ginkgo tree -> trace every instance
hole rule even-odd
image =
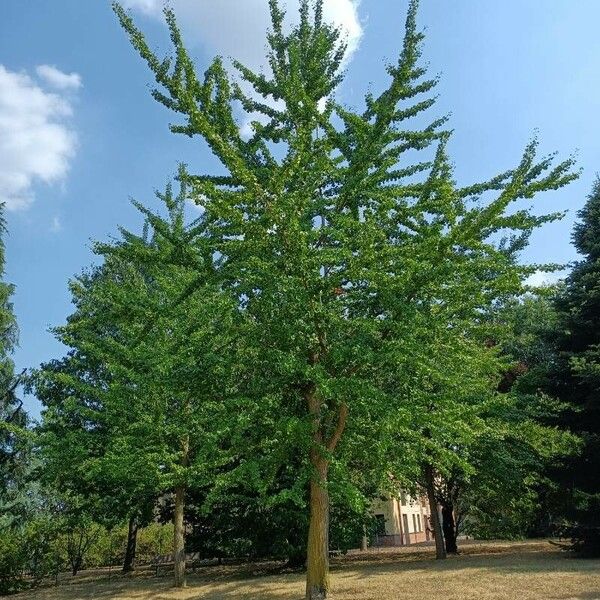
[[[482,184],[460,189],[453,183],[445,148],[444,118],[433,118],[428,126],[419,126],[416,117],[434,105],[434,83],[419,64],[422,36],[416,25],[417,1],[410,1],[403,46],[398,61],[388,67],[389,86],[378,95],[367,94],[363,109],[353,110],[337,102],[336,91],[342,81],[345,46],[340,32],[323,20],[323,0],[301,2],[298,23],[286,30],[280,3],[270,0],[271,29],[268,35],[268,70],[259,74],[234,61],[237,76],[231,75],[220,57],[200,75],[186,49],[172,11],[165,9],[175,56],[158,59],[123,7],[113,5],[123,27],[156,78],[155,98],[182,118],[170,127],[173,132],[202,139],[223,166],[221,174],[181,174],[204,213],[206,244],[210,245],[216,279],[244,314],[243,349],[246,378],[239,412],[246,420],[246,429],[252,429],[257,415],[273,415],[268,428],[260,427],[268,457],[292,439],[302,458],[297,479],[307,478],[310,491],[306,598],[314,600],[329,596],[328,526],[331,473],[343,473],[358,422],[377,437],[382,414],[410,412],[410,395],[381,384],[384,369],[406,373],[419,342],[419,331],[429,326],[423,310],[441,306],[444,328],[488,305],[500,292],[518,287],[525,269],[515,267],[514,256],[533,228],[555,217],[536,217],[526,210],[510,211],[516,201],[567,184],[573,177],[571,159],[552,167],[552,157],[536,161],[536,143],[529,145],[519,166]],[[241,132],[240,108],[251,120],[252,133],[248,139]],[[518,232],[506,246],[499,241],[503,230]],[[436,143],[441,146],[434,160],[431,150]]]
[[[228,326],[235,313],[211,277],[211,259],[201,241],[203,227],[200,219],[188,225],[184,218],[185,186],[177,198],[169,190],[160,196],[169,213],[165,219],[138,204],[148,223],[142,236],[122,230],[122,238],[113,243],[95,245],[97,254],[104,259],[101,265],[71,281],[75,310],[65,325],[55,329],[58,338],[71,349],[66,359],[43,366],[36,378],[39,395],[46,405],[40,443],[48,474],[57,482],[65,482],[85,497],[99,496],[116,516],[138,517],[152,510],[158,500],[173,503],[175,584],[185,585],[184,521],[186,497],[190,486],[209,478],[211,461],[217,456],[215,423],[225,423],[223,399],[227,392],[227,379],[221,375],[222,363],[228,355]]]

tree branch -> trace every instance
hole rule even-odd
[[[335,429],[327,445],[327,449],[330,453],[334,451],[343,433],[346,426],[348,414],[348,406],[344,401],[340,407],[338,415],[338,421]]]

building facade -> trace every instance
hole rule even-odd
[[[396,497],[374,501],[372,509],[377,521],[377,531],[372,544],[380,547],[395,546],[401,546],[433,540],[430,518],[430,512],[427,500],[423,497],[412,497],[407,493],[402,492]]]

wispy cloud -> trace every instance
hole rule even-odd
[[[75,90],[82,87],[82,83],[81,76],[74,72],[66,74],[55,67],[50,65],[41,65],[36,67],[36,72],[40,78],[46,82],[49,85],[59,90]]]
[[[57,233],[63,230],[61,219],[57,216],[54,216],[51,222],[50,229],[51,233]]]
[[[70,124],[70,120],[73,111],[71,101],[65,94],[66,90],[72,91],[81,85],[81,79],[76,73],[64,74],[54,67],[40,68],[45,75],[40,75],[47,84],[54,77],[52,86],[62,92],[50,92],[24,72],[13,72],[0,64],[0,202],[5,202],[9,211],[27,208],[34,199],[34,184],[39,181],[48,184],[64,181],[77,146],[77,137]]]

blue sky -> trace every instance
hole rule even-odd
[[[183,160],[197,171],[216,167],[214,161],[200,143],[171,135],[166,127],[175,117],[149,98],[150,73],[130,47],[106,1],[56,0],[2,0],[0,11],[0,198],[8,204],[7,279],[17,285],[14,303],[22,334],[15,359],[18,368],[33,367],[64,352],[47,329],[63,322],[71,309],[67,280],[93,261],[91,241],[115,236],[119,225],[137,229],[141,220],[128,201],[129,196],[151,204],[155,188],[162,188]],[[564,158],[576,150],[583,175],[574,185],[536,200],[540,211],[569,210],[567,218],[535,234],[523,258],[529,262],[568,262],[577,257],[569,241],[572,224],[600,168],[600,137],[597,124],[600,99],[600,38],[597,34],[600,6],[598,0],[422,0],[419,21],[428,33],[423,55],[433,74],[440,73],[438,113],[452,112],[451,124],[455,131],[450,148],[460,184],[480,180],[515,165],[534,129],[538,128],[543,152],[558,150]],[[394,60],[400,47],[407,0],[326,0],[328,14],[348,30],[356,50],[348,64],[348,77],[339,94],[346,104],[359,103],[367,87],[377,90],[385,83],[384,62]],[[215,52],[236,55],[253,65],[260,61],[267,0],[171,0],[201,69]],[[166,47],[166,33],[156,11],[160,0],[127,0],[135,16],[156,47]],[[37,415],[36,400],[28,399],[28,407]]]

